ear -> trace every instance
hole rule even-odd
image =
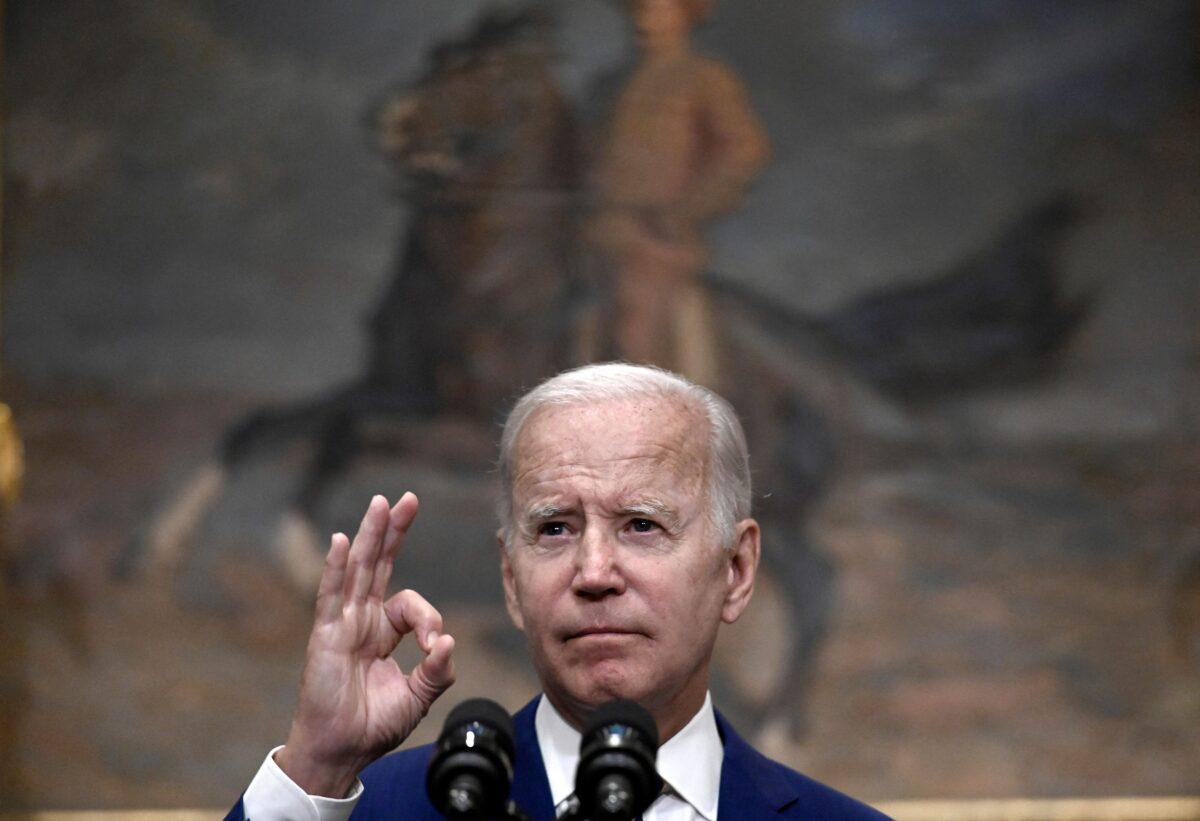
[[[722,620],[730,625],[737,620],[745,609],[751,598],[761,553],[761,538],[759,526],[755,520],[747,518],[736,525],[734,543],[732,549],[728,551],[726,558],[727,587],[725,599],[722,610]]]
[[[519,598],[517,593],[511,560],[505,542],[503,530],[499,530],[496,535],[499,549],[506,608],[512,622],[517,629],[523,631],[523,620],[519,606]]]

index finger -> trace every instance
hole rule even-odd
[[[384,602],[384,609],[394,629],[402,636],[409,632],[415,632],[417,643],[425,654],[430,653],[443,628],[443,622],[440,613],[420,594],[410,589],[406,589],[399,592]]]

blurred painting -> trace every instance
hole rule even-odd
[[[4,7],[4,156],[0,390],[0,810],[214,807],[232,803],[289,725],[320,566],[331,532],[350,531],[372,493],[417,492],[422,510],[392,584],[418,589],[443,612],[458,641],[459,682],[409,742],[430,742],[454,702],[485,695],[515,710],[538,690],[522,639],[504,612],[495,544],[496,438],[508,404],[539,380],[574,365],[620,358],[675,369],[729,397],[748,428],[765,569],[751,609],[718,644],[713,697],[762,751],[866,800],[1200,793],[1200,10],[1195,3],[820,0],[791,4],[701,0],[460,0],[456,3],[10,0]]]

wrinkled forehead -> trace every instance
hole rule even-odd
[[[596,469],[605,466],[638,466],[642,472],[656,471],[679,478],[703,478],[707,468],[710,432],[710,425],[702,411],[682,397],[637,396],[628,398],[562,405],[548,405],[538,409],[526,420],[515,443],[513,458],[513,486],[556,466],[567,473],[572,465],[584,469]]]

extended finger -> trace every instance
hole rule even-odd
[[[337,533],[332,536],[317,594],[316,617],[318,622],[326,622],[334,620],[339,616],[342,605],[342,593],[350,545],[349,539],[342,533]]]
[[[389,509],[387,501],[383,496],[377,495],[372,498],[351,546],[348,559],[348,567],[343,589],[345,597],[351,601],[363,601],[371,588],[379,555],[381,551],[389,519]]]
[[[455,672],[452,655],[455,644],[454,638],[449,635],[440,635],[433,644],[431,650],[423,661],[412,672],[409,677],[409,688],[427,711],[435,699],[455,682]]]
[[[403,544],[404,538],[417,513],[418,507],[418,500],[414,493],[405,492],[389,512],[389,519],[381,553],[376,565],[375,574],[369,594],[372,598],[382,599],[385,593],[393,570],[395,558]]]
[[[430,653],[443,628],[442,618],[439,612],[417,592],[406,588],[384,602],[384,609],[392,625],[400,636],[413,631],[419,646],[424,653]]]

